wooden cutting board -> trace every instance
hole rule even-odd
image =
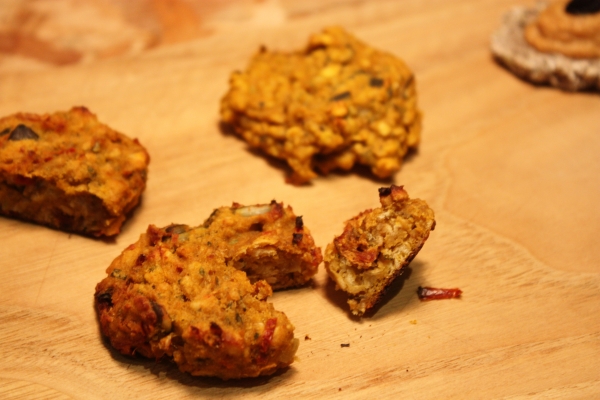
[[[600,157],[600,96],[596,93],[569,93],[523,82],[492,61],[488,40],[507,8],[530,1],[496,0],[420,0],[390,1],[293,0],[165,1],[53,1],[1,2],[0,48],[0,116],[20,111],[44,113],[84,104],[110,126],[140,140],[152,154],[148,185],[143,201],[116,240],[96,240],[0,217],[0,398],[81,399],[216,398],[394,398],[439,399],[541,398],[600,399]],[[323,249],[342,230],[344,220],[378,204],[377,188],[393,183],[404,185],[411,196],[425,199],[436,212],[437,228],[410,267],[410,277],[398,283],[374,314],[361,320],[350,317],[344,299],[321,269],[310,287],[276,293],[271,301],[293,321],[300,344],[295,364],[272,377],[234,381],[191,377],[170,364],[121,356],[101,339],[93,307],[93,291],[110,262],[151,224],[201,224],[214,208],[232,203],[253,204],[277,199],[293,206]],[[284,183],[285,170],[250,150],[238,139],[219,130],[218,106],[232,71],[243,67],[261,44],[286,51],[302,47],[310,34],[332,24],[342,25],[369,44],[402,57],[415,72],[424,123],[422,145],[391,181],[378,181],[367,175],[353,173],[317,178],[311,185],[296,187]],[[420,303],[415,293],[419,285],[462,288],[463,299]]]

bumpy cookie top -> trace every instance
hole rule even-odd
[[[74,107],[70,111],[39,115],[24,113],[18,113],[0,119],[0,176],[17,181],[11,183],[17,185],[31,183],[38,179],[52,182],[67,194],[76,194],[80,192],[89,192],[101,199],[108,210],[115,215],[123,212],[124,207],[129,204],[145,186],[149,155],[136,139],[131,139],[99,122],[94,114],[83,107]]]
[[[299,341],[294,338],[294,327],[284,313],[277,311],[265,300],[273,293],[271,288],[263,279],[251,284],[245,273],[227,265],[228,254],[217,241],[226,240],[201,227],[193,228],[183,225],[172,225],[162,229],[151,225],[138,241],[127,248],[107,269],[108,276],[97,285],[95,297],[102,332],[109,337],[112,345],[124,354],[139,354],[158,359],[164,356],[172,357],[182,371],[201,376],[216,376],[227,379],[267,375],[292,363]]]
[[[316,177],[315,169],[325,174],[334,169],[349,169],[357,163],[367,165],[376,176],[387,177],[399,169],[407,149],[418,145],[420,132],[420,113],[416,106],[416,92],[413,74],[403,61],[389,53],[372,48],[338,27],[330,27],[310,37],[307,46],[301,51],[285,53],[263,49],[253,57],[246,71],[233,73],[230,80],[230,90],[222,100],[221,115],[224,122],[228,123],[253,147],[260,148],[272,156],[286,160],[293,171],[291,182],[300,184]]]

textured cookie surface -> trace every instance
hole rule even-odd
[[[35,222],[60,229],[95,236],[112,236],[118,234],[128,212],[137,205],[145,187],[149,157],[146,151],[139,143],[99,122],[94,114],[82,107],[76,107],[67,112],[41,115],[19,113],[0,119],[0,214]]]
[[[491,39],[491,50],[497,60],[518,76],[522,78],[537,84],[548,84],[568,91],[583,90],[600,90],[600,58],[576,58],[555,52],[542,52],[530,44],[525,37],[525,29],[537,20],[538,15],[546,8],[546,4],[540,3],[535,8],[515,7],[507,12],[499,29],[494,32]]]
[[[409,264],[421,249],[435,225],[434,213],[424,200],[410,199],[404,188],[397,186],[380,189],[381,207],[371,210],[366,210],[347,222],[342,234],[333,240],[326,249],[324,258],[326,271],[336,283],[336,287],[348,294],[348,303],[353,314],[361,316],[379,301],[387,288],[401,274],[404,267]]]
[[[405,63],[391,54],[373,49],[340,28],[333,27],[312,36],[304,50],[288,53],[268,51],[264,48],[255,55],[245,71],[233,73],[230,79],[230,89],[221,102],[221,120],[230,125],[251,147],[260,149],[269,155],[286,161],[294,172],[289,181],[297,184],[306,182],[317,176],[317,171],[325,174],[334,169],[348,170],[356,164],[366,164],[377,177],[388,177],[400,168],[404,156],[409,148],[416,148],[420,140],[421,114],[417,108],[414,76]]]
[[[232,207],[223,207],[215,210],[210,218],[206,220],[202,228],[208,230],[212,236],[219,239],[220,246],[224,252],[227,264],[245,272],[253,283],[263,278],[275,290],[305,285],[315,274],[322,259],[321,250],[316,246],[308,228],[304,224],[302,217],[294,214],[290,206],[284,207],[282,203],[272,202],[268,204],[249,206],[243,206],[236,204]]]
[[[316,271],[321,259],[320,250],[315,247],[307,228],[298,223],[290,208],[276,202],[270,204],[245,207],[235,204],[232,208],[218,208],[202,226],[191,228],[185,225],[171,225],[162,229],[151,225],[138,242],[128,247],[107,269],[108,276],[96,286],[95,301],[102,331],[117,350],[126,355],[138,354],[158,360],[162,357],[173,359],[182,371],[201,376],[213,376],[228,379],[268,375],[291,364],[299,342],[294,336],[294,327],[284,313],[277,311],[266,300],[273,292],[266,280],[281,288],[305,283]]]

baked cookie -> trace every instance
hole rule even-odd
[[[294,327],[284,313],[277,311],[266,300],[273,292],[266,278],[278,287],[294,286],[307,281],[316,271],[321,258],[320,250],[315,247],[309,232],[293,214],[291,209],[273,201],[271,204],[245,207],[235,204],[232,208],[218,208],[202,226],[191,228],[185,225],[171,225],[161,229],[151,225],[137,242],[128,247],[107,269],[108,276],[96,286],[95,303],[102,331],[116,349],[126,355],[138,354],[151,358],[172,358],[182,371],[199,376],[212,376],[228,379],[267,375],[291,364],[299,342],[294,336]],[[259,269],[264,261],[264,270]]]
[[[236,203],[231,207],[217,208],[202,226],[210,232],[211,237],[218,237],[227,264],[245,272],[251,281],[265,280],[274,290],[289,288],[304,285],[315,275],[322,260],[321,250],[316,246],[308,228],[304,226],[302,217],[294,214],[291,207],[273,201],[269,204],[249,206],[242,206]]]
[[[493,34],[491,44],[492,52],[497,60],[518,76],[538,84],[548,84],[569,91],[592,89],[600,90],[600,2],[596,0],[556,0],[549,4],[539,2],[534,8],[515,7],[505,15],[502,26]]]
[[[316,171],[326,174],[334,169],[349,170],[356,164],[367,165],[376,177],[387,178],[398,170],[408,149],[418,147],[421,128],[421,114],[418,110],[414,76],[404,62],[391,54],[373,49],[338,27],[331,27],[311,37],[305,49],[289,53],[267,51],[264,47],[253,57],[247,70],[231,74],[229,91],[221,101],[221,119],[227,124],[252,147],[260,149],[269,155],[286,161],[293,171],[289,181],[296,184],[306,183],[318,175]]]
[[[118,234],[128,212],[137,205],[145,187],[149,160],[148,153],[136,139],[131,139],[99,122],[94,114],[83,107],[74,107],[70,111],[40,115],[20,113],[5,117],[0,119],[0,214],[31,221],[59,229],[94,236],[112,236]]]
[[[336,288],[345,292],[349,295],[348,303],[353,314],[361,316],[379,301],[391,283],[402,274],[404,267],[408,265],[421,249],[435,225],[434,213],[424,200],[410,199],[403,186],[393,186],[379,189],[381,207],[363,212],[348,221],[342,234],[334,238],[333,242],[327,246],[324,257],[325,267],[329,275],[336,283]]]

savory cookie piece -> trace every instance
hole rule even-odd
[[[518,76],[538,84],[548,84],[566,90],[600,90],[600,1],[580,0],[555,0],[549,4],[540,2],[533,8],[515,7],[505,15],[502,25],[492,36],[491,49],[497,60]]]
[[[51,227],[93,236],[112,236],[118,234],[128,212],[137,205],[145,187],[149,157],[143,146],[135,139],[131,139],[99,122],[94,114],[83,107],[74,107],[70,111],[41,115],[18,113],[0,119],[0,214],[36,222]]]
[[[164,356],[173,359],[182,371],[199,376],[214,376],[227,379],[268,375],[293,362],[298,343],[293,334],[294,328],[284,313],[274,310],[272,305],[264,300],[273,293],[271,288],[264,280],[252,284],[243,272],[228,266],[220,253],[214,251],[210,243],[203,246],[185,246],[189,239],[185,226],[177,225],[160,229],[153,226],[115,260],[107,270],[108,276],[96,286],[95,301],[102,332],[116,349],[126,355],[138,354],[158,360]]]
[[[383,178],[388,177],[398,170],[408,149],[418,147],[421,128],[421,114],[418,109],[414,75],[404,62],[391,54],[373,49],[339,27],[331,27],[311,37],[305,49],[288,53],[267,51],[264,47],[253,57],[247,70],[231,74],[229,91],[221,101],[221,118],[252,147],[260,149],[269,155],[286,161],[294,172],[289,181],[296,184],[305,183],[317,176],[316,170],[325,174],[334,169],[350,170],[356,163],[368,166],[374,175]]]
[[[266,300],[272,293],[271,283],[277,288],[296,286],[307,282],[316,272],[322,257],[302,219],[294,215],[291,208],[273,201],[266,205],[224,207],[215,210],[202,226],[171,225],[161,229],[151,225],[138,242],[128,247],[107,269],[108,276],[96,286],[95,301],[102,332],[121,353],[130,355],[137,354],[158,359],[165,356],[173,359],[182,371],[201,376],[214,376],[226,379],[267,375],[291,364],[298,346],[298,340],[294,338],[294,328],[284,313],[275,310]]]
[[[284,207],[283,203],[273,201],[269,204],[243,206],[236,203],[231,207],[224,207],[214,210],[213,214],[206,220],[203,226],[211,237],[219,238],[216,242],[223,250],[227,264],[245,272],[251,281],[265,280],[276,290],[304,285],[315,275],[322,260],[321,250],[316,246],[308,228],[304,224],[301,216],[296,216],[290,206]]]
[[[434,213],[424,200],[410,198],[402,186],[393,186],[379,189],[381,207],[363,212],[348,221],[342,234],[334,238],[333,242],[326,249],[324,258],[326,271],[336,283],[336,288],[345,292],[349,295],[348,303],[353,314],[361,316],[379,301],[387,288],[402,272],[403,268],[408,265],[421,249],[435,225]]]

